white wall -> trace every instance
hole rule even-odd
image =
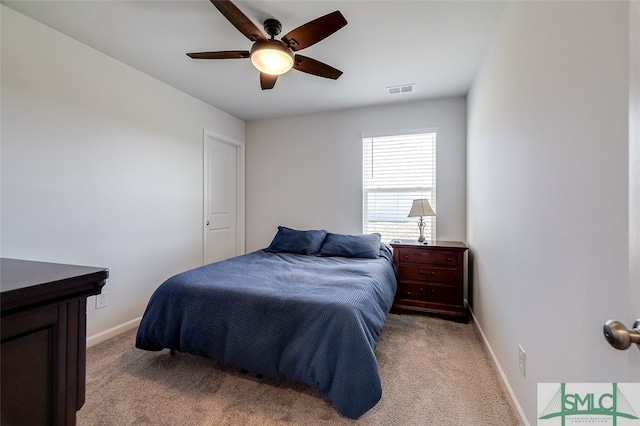
[[[628,2],[510,2],[468,98],[467,194],[468,240],[474,255],[474,313],[529,423],[536,424],[536,391],[538,382],[630,382],[627,353],[614,350],[603,340],[602,324],[610,318],[626,318],[628,290],[628,201],[629,191],[628,158],[629,33]],[[518,344],[527,351],[527,376],[523,378],[518,369]]]
[[[200,265],[202,260],[202,137],[203,127],[239,141],[244,141],[244,122],[203,103],[1,5],[2,21],[2,129],[2,190],[1,255],[7,257],[108,267],[111,275],[107,282],[108,307],[95,311],[93,297],[88,301],[88,335],[92,336],[141,317],[151,292],[165,279],[182,270]]]
[[[437,239],[465,241],[466,228],[465,205],[465,166],[466,110],[465,97],[451,98],[287,117],[247,122],[246,234],[248,251],[266,247],[274,236],[279,224],[303,229],[320,228],[335,232],[358,233],[362,231],[362,135],[437,128]]]

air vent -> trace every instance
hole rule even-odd
[[[387,87],[386,89],[388,94],[391,95],[397,94],[408,93],[413,92],[415,89],[415,84],[406,84],[404,85],[395,86]]]

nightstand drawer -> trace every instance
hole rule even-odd
[[[410,263],[435,264],[445,266],[457,267],[458,260],[458,256],[456,252],[441,250],[406,249],[402,248],[398,257],[399,263]]]
[[[436,282],[444,284],[457,285],[458,271],[457,269],[449,268],[443,268],[417,265],[407,264],[403,264],[399,266],[398,275],[398,281],[411,281]]]
[[[430,284],[418,284],[400,283],[397,290],[396,299],[409,299],[413,300],[446,303],[457,303],[457,288],[455,287]]]

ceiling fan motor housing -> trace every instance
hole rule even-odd
[[[263,25],[265,30],[267,34],[269,34],[272,38],[280,33],[282,29],[282,25],[281,24],[278,20],[274,19],[268,19],[266,20],[265,20]]]

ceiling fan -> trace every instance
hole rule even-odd
[[[229,0],[210,0],[222,15],[253,43],[250,51],[222,51],[186,53],[192,59],[235,59],[250,58],[251,62],[260,72],[260,83],[263,90],[273,88],[279,75],[284,74],[292,68],[310,74],[331,79],[337,79],[342,75],[342,71],[314,59],[301,55],[292,53],[308,47],[328,37],[346,25],[347,21],[339,11],[335,11],[300,26],[286,34],[281,40],[276,40],[275,36],[281,32],[281,23],[275,19],[268,19],[264,21],[264,28],[270,38],[266,37],[260,29]]]

